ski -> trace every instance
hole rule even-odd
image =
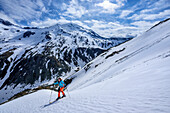
[[[54,103],[59,100],[65,97],[60,97],[60,98],[53,101],[48,104],[50,104]]]
[[[48,103],[50,104],[54,103],[60,99],[56,100],[53,101]]]
[[[50,102],[47,104],[43,106],[43,108],[53,104],[59,100],[60,99],[56,100],[55,100],[51,102]]]
[[[53,104],[59,100],[65,97],[61,97],[61,98],[55,100],[51,102],[48,102],[50,103],[43,106],[44,107],[46,107]]]

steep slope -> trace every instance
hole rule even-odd
[[[114,47],[105,52],[89,63],[80,71],[75,75],[73,76],[76,76],[78,80],[72,83],[72,87],[73,89],[77,88],[81,88],[97,82],[99,82],[106,79],[111,78],[125,72],[126,70],[130,70],[138,66],[144,66],[151,62],[157,61],[158,59],[163,62],[167,60],[169,60],[170,48],[169,43],[170,33],[169,29],[168,29],[170,25],[170,21],[165,21],[164,23],[160,22],[161,24],[151,29],[143,34],[143,35],[136,38],[128,42],[117,47]],[[155,68],[151,69],[156,71],[157,69]],[[157,63],[159,66],[159,64],[160,63],[155,62],[155,64]],[[81,81],[78,79],[81,78]],[[154,63],[153,66],[154,68]],[[107,73],[112,73],[110,74]]]
[[[26,112],[39,112],[44,113],[49,112],[66,113],[70,112],[79,113],[88,113],[86,112],[95,113],[101,113],[105,112],[110,113],[142,113],[146,112],[153,113],[169,113],[170,109],[170,75],[169,65],[170,59],[170,48],[169,44],[170,40],[170,30],[169,32],[170,21],[167,21],[152,29],[145,33],[141,36],[126,43],[117,47],[115,47],[102,54],[88,64],[76,74],[71,77],[76,77],[73,81],[68,87],[70,93],[71,99],[66,91],[67,97],[47,107],[43,108],[43,105],[47,104],[49,100],[50,94],[50,90],[43,90],[20,98],[0,106],[1,112],[4,113],[19,112],[17,113]],[[56,99],[56,93],[53,92],[52,99]]]
[[[117,45],[126,41],[131,38],[115,40],[117,39],[107,39],[100,36],[91,30],[82,27],[75,24],[70,23],[66,24],[57,24],[53,26],[46,28],[31,28],[27,27],[23,28],[12,24],[8,21],[0,20],[0,64],[0,81],[1,79],[0,86],[1,94],[0,103],[8,99],[15,94],[26,89],[36,87],[40,85],[48,82],[55,79],[56,77],[61,76],[69,75],[73,73],[82,67],[87,63],[92,60],[97,56],[109,48]]]

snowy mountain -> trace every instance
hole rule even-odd
[[[42,90],[32,94],[30,94],[2,105],[0,107],[2,113],[8,113],[15,112],[19,113],[26,112],[34,112],[39,113],[53,112],[88,113],[106,113],[127,113],[125,112],[133,113],[169,113],[170,109],[170,69],[169,71],[170,63],[170,33],[169,29],[170,25],[170,21],[167,20],[146,32],[142,35],[123,44],[119,46],[111,48],[103,53],[83,67],[81,70],[71,77],[75,77],[72,82],[68,87],[69,95],[66,90],[67,97],[47,107],[42,106],[48,104],[50,96],[51,91],[47,90]],[[57,92],[52,91],[52,100],[56,98]]]
[[[0,82],[0,103],[5,101],[11,97],[15,94],[29,88],[33,88],[43,84],[47,83],[51,80],[55,80],[57,76],[62,76],[69,75],[73,73],[95,58],[97,56],[111,47],[118,45],[132,38],[118,39],[108,39],[100,36],[90,29],[86,29],[78,25],[70,23],[64,24],[57,24],[53,26],[46,28],[40,28],[20,27],[9,22],[4,20],[0,19]]]
[[[79,89],[84,88],[93,84],[107,80],[112,79],[119,77],[118,75],[122,75],[122,79],[130,79],[131,76],[134,77],[138,77],[140,76],[141,78],[147,76],[152,78],[153,77],[159,74],[163,77],[169,74],[169,70],[168,65],[169,67],[170,46],[169,42],[170,38],[170,30],[168,29],[170,26],[170,19],[161,22],[156,25],[142,35],[124,44],[117,46],[119,47],[114,47],[103,53],[96,58],[92,61],[87,64],[77,73],[73,76],[71,77],[76,77],[71,85],[71,90],[74,89]],[[133,74],[129,75],[129,73],[134,73]],[[136,84],[136,81],[132,81],[135,82]],[[149,74],[150,71],[150,76]],[[169,79],[168,77],[167,80]],[[164,84],[167,85],[169,84]]]

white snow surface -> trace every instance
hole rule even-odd
[[[99,56],[84,67],[78,73],[74,75],[76,77],[68,87],[69,93],[65,90],[67,97],[51,105],[44,108],[41,106],[48,104],[51,91],[49,90],[41,90],[35,93],[30,94],[14,100],[10,102],[0,105],[0,113],[169,113],[170,111],[170,45],[170,29],[169,31],[170,24],[170,20],[154,28],[143,34],[143,35],[117,47],[113,48]],[[107,56],[116,51],[120,51],[121,49],[122,51],[106,59],[106,55]],[[57,92],[52,91],[52,101],[57,97]],[[85,72],[86,67],[90,68]]]

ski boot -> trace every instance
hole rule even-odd
[[[59,97],[55,100],[59,100],[61,98]]]
[[[62,98],[66,97],[65,93],[62,97]]]

